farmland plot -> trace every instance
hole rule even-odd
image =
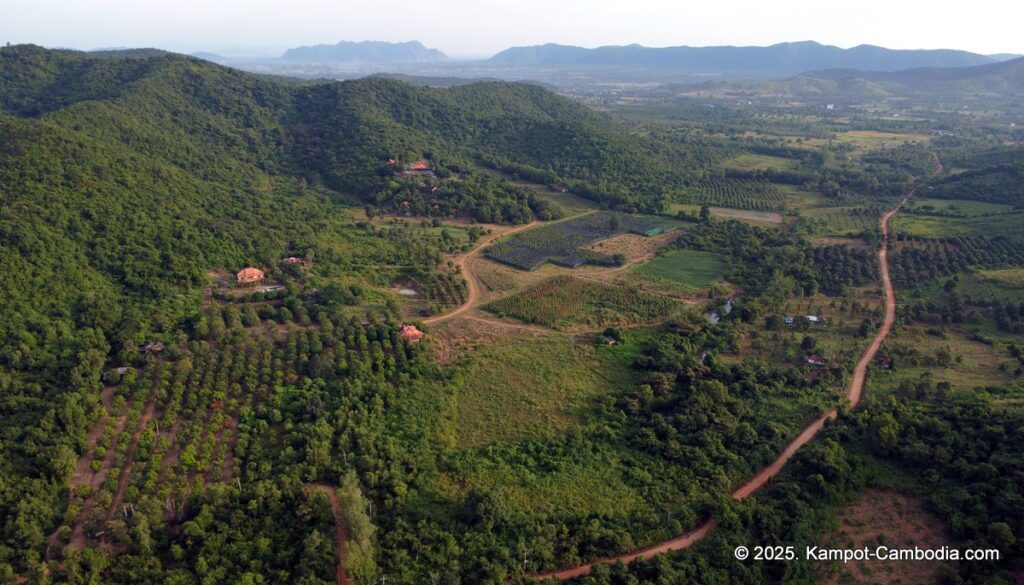
[[[680,305],[670,299],[628,288],[595,282],[570,276],[557,276],[517,294],[499,299],[484,306],[483,309],[502,317],[508,317],[553,328],[570,328],[576,326],[590,326],[599,327],[627,322],[636,323],[666,316],[678,309]]]
[[[497,243],[484,250],[488,258],[526,270],[532,270],[547,262],[573,268],[589,263],[599,265],[612,266],[616,264],[613,257],[583,248],[588,244],[623,234],[634,234],[652,236],[678,229],[679,223],[667,220],[603,211],[522,232],[502,242]]]
[[[685,203],[747,210],[780,211],[786,206],[786,195],[780,191],[770,182],[762,180],[714,177],[706,179],[695,185],[692,191],[677,198],[678,203]]]

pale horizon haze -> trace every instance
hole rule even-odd
[[[707,4],[648,0],[573,0],[563,1],[511,0],[500,2],[457,0],[371,2],[362,0],[219,1],[183,0],[160,2],[117,0],[0,0],[0,42],[27,43],[87,50],[108,47],[154,47],[183,52],[211,51],[229,55],[275,56],[292,46],[365,40],[396,41],[418,40],[455,58],[487,57],[508,47],[541,44],[549,42],[589,47],[637,43],[646,46],[770,45],[778,42],[811,40],[842,47],[870,44],[896,49],[960,49],[984,54],[1024,52],[1019,24],[1024,16],[1024,3],[989,0],[961,3],[880,1],[836,2],[729,0]]]

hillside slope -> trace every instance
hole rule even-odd
[[[967,67],[934,67],[909,69],[898,71],[868,71],[840,69],[807,72],[803,77],[830,80],[858,79],[898,87],[903,90],[924,93],[931,92],[941,94],[956,92],[970,92],[974,91],[1000,95],[1018,95],[1024,92],[1024,57],[1006,61]]]
[[[386,231],[360,228],[351,221],[352,198],[388,212],[405,196],[426,213],[467,215],[490,221],[522,223],[545,208],[532,192],[482,173],[480,165],[507,166],[571,182],[593,198],[627,209],[661,206],[661,179],[678,175],[653,153],[658,145],[631,136],[609,118],[536,86],[496,83],[445,89],[416,88],[394,80],[378,79],[298,85],[240,72],[197,59],[158,52],[108,52],[98,55],[17,45],[0,49],[0,272],[0,408],[5,424],[0,426],[0,575],[38,560],[66,502],[61,494],[96,413],[100,375],[111,363],[132,363],[140,344],[178,329],[199,311],[207,271],[273,264],[286,255],[315,249],[319,266],[337,281],[386,288],[375,272],[352,268],[352,263],[407,263],[418,247],[398,244]],[[439,175],[436,193],[402,177],[387,159],[409,162],[427,156]]]

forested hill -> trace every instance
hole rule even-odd
[[[23,118],[47,114],[47,122],[88,132],[94,138],[115,140],[160,157],[171,158],[185,168],[211,156],[193,157],[199,150],[224,151],[233,158],[258,164],[264,170],[326,180],[329,187],[368,198],[383,185],[381,163],[392,157],[406,163],[431,153],[439,164],[457,172],[478,164],[520,170],[548,183],[564,182],[593,198],[617,207],[657,209],[664,189],[680,185],[679,166],[670,160],[671,150],[628,135],[607,117],[536,86],[504,83],[483,83],[448,89],[415,88],[394,80],[372,79],[309,85],[284,84],[188,57],[166,54],[141,58],[137,52],[125,52],[127,59],[17,45],[0,51],[0,110]],[[187,143],[189,163],[177,159]]]
[[[299,85],[247,74],[198,59],[154,51],[85,53],[16,46],[0,49],[0,296],[0,532],[0,571],[36,558],[43,549],[44,532],[57,524],[61,490],[73,468],[98,403],[96,388],[103,368],[137,359],[139,345],[155,337],[167,340],[198,312],[207,271],[273,264],[286,255],[315,250],[333,279],[366,285],[372,274],[350,267],[352,261],[406,263],[416,248],[354,225],[341,211],[356,197],[382,212],[408,201],[414,213],[472,216],[479,221],[522,223],[549,210],[532,192],[483,172],[484,164],[561,182],[611,206],[627,209],[660,208],[664,186],[681,179],[671,163],[672,150],[629,135],[609,118],[535,86],[488,82],[449,89],[418,88],[387,78]],[[427,159],[436,176],[402,177],[402,164]]]
[[[121,310],[137,311],[139,324],[155,314],[174,320],[186,312],[182,304],[203,280],[204,271],[272,261],[290,249],[308,244],[319,229],[356,195],[378,209],[469,215],[478,220],[521,223],[547,210],[533,193],[482,173],[481,163],[564,182],[614,207],[649,210],[661,206],[664,186],[679,178],[667,160],[652,155],[653,147],[629,136],[608,118],[535,86],[500,83],[475,84],[451,89],[416,88],[394,80],[376,79],[309,85],[283,84],[192,58],[169,54],[108,53],[98,58],[85,53],[18,46],[0,49],[0,259],[2,306],[0,310],[0,364],[31,368],[51,360],[26,357],[75,327],[71,307],[82,309],[78,326],[97,320],[88,315],[97,298],[109,299],[101,307],[122,321]],[[438,177],[407,179],[396,173],[402,164],[428,157]],[[55,320],[69,319],[69,327],[44,334]],[[437,186],[423,191],[424,180]]]

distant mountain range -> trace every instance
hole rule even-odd
[[[321,44],[288,49],[279,60],[290,62],[325,63],[333,64],[344,63],[434,63],[446,61],[448,57],[440,50],[428,48],[418,41],[412,41],[397,43],[374,41],[352,42],[342,41],[333,45]]]
[[[922,98],[931,101],[950,101],[962,105],[999,102],[1017,104],[1024,100],[1024,56],[1009,61],[966,67],[930,68],[917,68],[898,71],[864,71],[849,69],[832,69],[812,71],[778,80],[716,81],[680,85],[684,94],[733,98],[752,95],[794,98],[812,103],[850,104],[889,98]]]
[[[969,67],[938,67],[916,68],[897,71],[864,71],[845,69],[834,69],[806,72],[803,77],[838,81],[854,79],[895,86],[914,91],[949,92],[953,90],[970,91],[1016,95],[1024,94],[1024,56],[1012,60]]]
[[[647,81],[688,84],[712,80],[739,81],[787,80],[802,75],[796,86],[803,90],[819,87],[827,94],[838,89],[834,81],[844,81],[842,88],[852,89],[868,81],[870,92],[887,93],[879,84],[909,88],[931,82],[933,90],[946,80],[997,92],[1004,87],[1016,95],[1019,82],[1011,77],[1001,81],[999,64],[1013,62],[1021,56],[1010,54],[985,55],[958,50],[897,50],[868,45],[845,49],[811,41],[776,44],[764,47],[751,46],[677,47],[653,48],[636,45],[587,48],[554,44],[510,48],[482,61],[451,60],[440,50],[429,48],[416,40],[398,43],[371,41],[311,45],[287,49],[281,57],[233,58],[207,52],[193,53],[195,57],[260,73],[308,78],[385,73],[398,76],[413,75],[408,82],[419,85],[453,86],[474,79],[530,80],[551,87],[565,87],[568,78],[577,86],[612,80]],[[990,88],[980,81],[968,82],[962,76],[988,77]],[[960,70],[982,66],[977,72]],[[886,75],[906,71],[906,75]]]
[[[926,67],[961,67],[995,63],[997,58],[958,50],[896,50],[867,45],[844,49],[811,41],[778,44],[765,47],[738,47],[734,46],[649,48],[638,45],[600,47],[591,49],[553,44],[511,48],[497,54],[488,61],[495,65],[526,67],[634,67],[670,70],[681,72],[730,74],[759,72],[763,76],[791,75],[811,70],[846,69],[889,71]]]

